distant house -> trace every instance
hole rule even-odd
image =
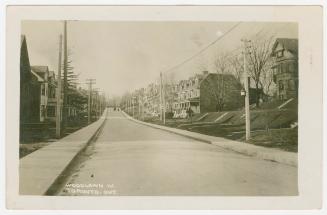
[[[244,99],[241,95],[241,91],[242,87],[241,83],[231,74],[227,74],[209,73],[203,79],[200,84],[200,95],[199,99],[200,107],[200,113],[211,112],[230,110],[234,110],[244,106]]]
[[[182,110],[187,110],[190,108],[193,112],[194,113],[200,113],[200,84],[201,80],[209,73],[205,71],[201,74],[197,74],[193,76],[186,80],[181,80],[175,88],[176,93],[174,94],[175,96],[175,100],[172,105],[172,109],[173,111],[178,113]]]
[[[277,38],[273,46],[271,56],[275,58],[275,62],[272,68],[274,73],[274,81],[277,86],[277,96],[279,100],[286,100],[292,98],[297,98],[298,94],[298,39],[281,38]]]
[[[38,94],[39,100],[40,100],[38,109],[39,111],[39,122],[55,122],[56,118],[57,100],[57,81],[56,76],[54,72],[49,70],[48,66],[31,66],[31,73],[36,79],[39,83],[40,87]],[[74,121],[81,118],[86,113],[88,93],[81,89],[79,89],[75,86],[69,86],[67,97],[68,102],[66,107],[68,115],[67,121]],[[94,91],[92,97],[91,106],[92,104],[92,111],[94,111],[93,115],[95,116],[100,108],[94,100],[99,98],[99,94]],[[62,91],[60,100],[61,104],[61,114],[63,110],[63,83],[62,86]]]
[[[160,86],[156,84],[152,83],[150,84],[149,84],[145,90],[145,93],[146,95],[144,99],[144,106],[145,112],[149,114],[154,113],[160,113]]]
[[[40,89],[40,85],[36,77],[32,75],[31,70],[28,53],[26,37],[23,35],[21,36],[20,69],[20,124],[29,123],[39,122],[40,118],[39,112],[40,102],[40,97],[38,96]]]
[[[37,79],[40,84],[40,92],[39,90],[40,104],[39,110],[40,118],[39,116],[40,122],[49,121],[54,121],[55,119],[56,107],[56,80],[55,75],[53,71],[49,71],[48,66],[31,66],[31,72]]]

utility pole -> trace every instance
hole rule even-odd
[[[95,79],[88,79],[86,80],[89,87],[88,98],[88,124],[90,124],[91,120],[91,103],[92,89],[92,85],[95,84]]]
[[[95,108],[96,112],[96,118],[99,119],[100,117],[100,111],[101,113],[100,109],[101,107],[100,98],[100,94],[99,89],[96,89],[95,94],[95,100],[96,110]]]
[[[62,36],[60,33],[59,40],[59,56],[58,69],[57,86],[57,90],[56,95],[57,93],[56,100],[57,103],[56,108],[56,138],[58,138],[58,140],[61,136],[61,65],[62,47]]]
[[[163,91],[162,96],[163,94],[162,100],[163,98],[163,122],[164,126],[166,122],[166,114],[165,116],[166,111],[166,107],[165,94],[166,96],[165,89],[165,84],[163,84],[162,87]]]
[[[141,98],[140,100],[141,96],[139,95],[138,101],[139,111],[139,115],[138,113],[139,117],[137,118],[141,119]]]
[[[163,85],[162,72],[160,74],[160,100],[161,106],[160,104],[161,112],[161,119],[163,122],[164,125],[165,123],[165,111],[166,113],[165,108],[166,108],[165,105],[165,90]]]
[[[99,98],[98,94],[99,88],[92,88],[92,106],[91,104],[92,109],[95,114],[95,118],[98,119],[99,115],[98,110],[98,96]]]
[[[129,110],[130,108],[130,115],[132,115],[132,98],[130,98],[130,103],[129,108],[130,106]]]
[[[129,98],[128,101],[128,114],[131,115],[131,98]]]
[[[160,101],[160,107],[159,105],[160,111],[160,120],[162,121],[163,120],[163,116],[162,111],[163,113],[162,108],[162,74],[160,71],[160,85],[159,89]]]
[[[134,119],[134,108],[135,100],[134,102],[135,98],[134,100],[135,97],[133,95],[132,100],[132,115]]]
[[[249,140],[251,137],[250,119],[250,115],[249,98],[249,76],[246,67],[246,56],[249,52],[248,51],[248,45],[247,45],[250,41],[251,40],[244,39],[240,40],[243,42],[244,46],[243,54],[244,60],[244,77],[245,103],[245,115],[246,133],[246,140]]]
[[[65,19],[64,24],[64,63],[63,67],[64,71],[64,84],[63,107],[63,114],[62,118],[63,124],[62,129],[65,130],[67,122],[68,114],[68,108],[67,110],[68,102],[68,92],[67,74],[68,60],[67,43],[67,22]]]

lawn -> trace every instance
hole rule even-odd
[[[54,126],[56,126],[53,124],[44,128],[29,128],[28,132],[26,132],[24,136],[26,137],[25,139],[20,141],[19,148],[19,157],[21,158],[41,148],[50,144],[53,142],[58,140],[55,136],[56,130]],[[79,122],[81,123],[69,124],[66,128],[65,133],[63,134],[61,138],[62,138],[78,130],[87,125],[85,122]]]
[[[251,139],[247,142],[252,144],[266,147],[277,148],[287,151],[296,152],[298,151],[298,132],[297,128],[292,129],[288,128],[284,128],[286,129],[275,129],[267,131],[260,131],[252,132],[251,135]],[[244,135],[240,140],[245,141]]]
[[[298,143],[297,134],[297,128],[291,129],[290,126],[292,123],[297,122],[298,114],[296,109],[285,109],[281,110],[277,109],[268,109],[264,110],[251,110],[251,135],[252,137],[249,143],[266,147],[277,148],[287,151],[297,152]],[[214,121],[225,112],[217,113],[209,113],[203,118],[192,123],[190,119],[167,119],[165,126],[177,128],[212,136],[223,137],[229,139],[240,141],[245,141],[245,126],[244,111],[231,111],[216,122]],[[148,122],[163,125],[163,123],[158,119],[152,119],[154,118],[145,120]]]
[[[21,158],[41,148],[50,144],[50,142],[41,142],[39,143],[30,143],[20,144],[19,147],[19,158]]]

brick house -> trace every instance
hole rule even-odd
[[[273,77],[274,81],[277,86],[277,98],[280,100],[286,100],[292,98],[297,98],[298,94],[298,39],[281,38],[277,38],[273,46],[271,55],[274,59],[274,64],[272,68],[274,75]]]
[[[244,99],[241,95],[241,91],[242,87],[241,83],[231,74],[226,74],[208,73],[203,79],[200,84],[200,97],[199,95],[200,111],[201,113],[210,112],[222,111],[229,110],[234,110],[244,106]]]
[[[174,101],[172,106],[173,106],[172,110],[175,112],[179,113],[183,110],[187,110],[190,108],[192,109],[193,113],[200,113],[200,85],[201,81],[208,73],[209,72],[205,71],[201,74],[197,74],[193,76],[186,80],[181,80],[176,86],[175,101]]]

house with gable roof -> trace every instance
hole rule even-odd
[[[282,38],[277,38],[273,46],[271,55],[274,59],[274,65],[272,66],[273,72],[273,79],[277,87],[277,96],[279,100],[287,100],[291,98],[298,98],[298,39]]]
[[[20,123],[22,127],[24,125],[22,124],[39,122],[40,119],[39,112],[40,97],[38,96],[40,89],[40,84],[38,78],[34,76],[31,72],[31,68],[30,64],[28,51],[27,46],[27,41],[25,35],[21,35],[20,66]]]
[[[40,93],[39,91],[40,103],[39,111],[40,117],[40,122],[44,122],[46,120],[53,121],[55,120],[56,106],[56,79],[55,74],[53,71],[49,71],[49,70],[48,66],[31,66],[31,72],[37,79],[40,84]]]

